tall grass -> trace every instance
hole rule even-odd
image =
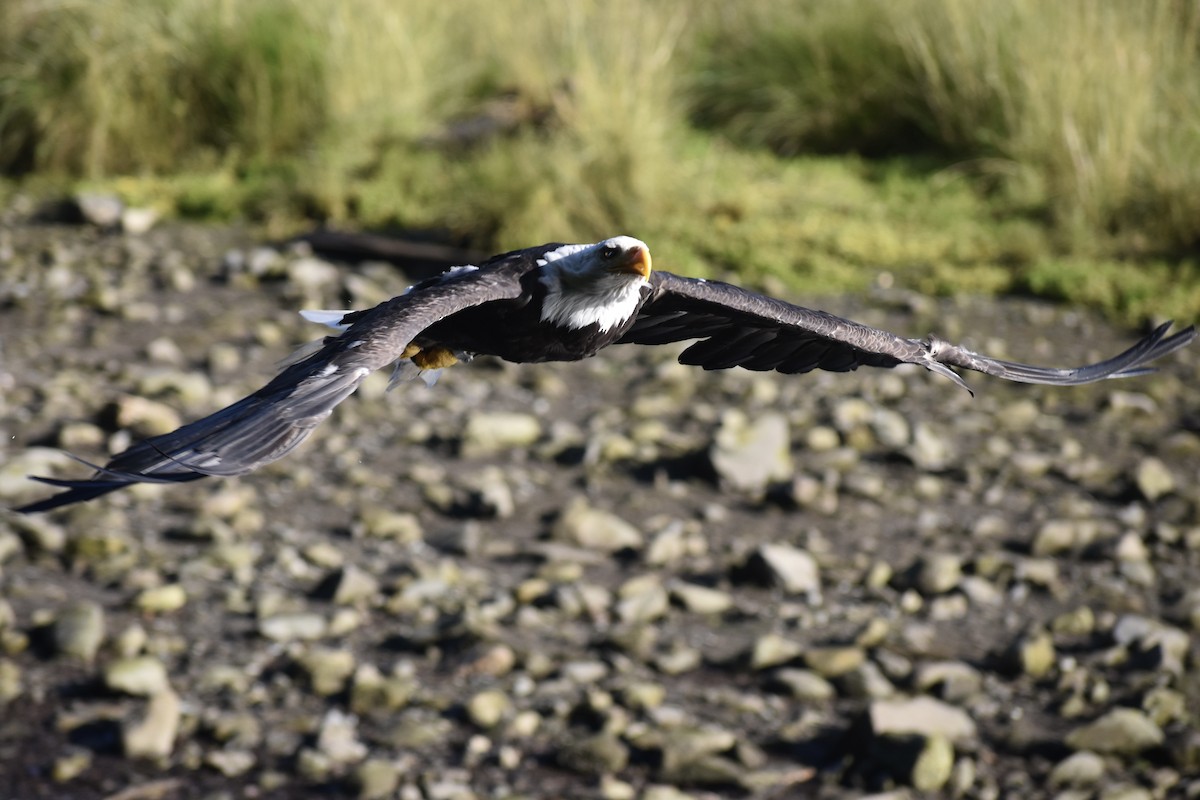
[[[232,157],[271,159],[300,151],[322,127],[325,113],[324,58],[316,31],[287,0],[257,0],[251,3],[140,0],[31,2],[18,0],[0,5],[0,169],[11,172],[38,170],[94,177],[137,171],[171,171],[201,165],[210,167]]]
[[[814,0],[669,3],[662,0],[308,0],[2,0],[0,4],[0,174],[58,174],[72,179],[139,176],[120,185],[128,192],[161,193],[180,213],[308,216],[368,225],[444,228],[485,249],[626,231],[648,237],[682,269],[711,264],[757,275],[797,276],[844,288],[843,272],[883,269],[938,276],[970,271],[991,286],[1064,286],[1018,273],[1049,253],[1070,258],[1175,253],[1200,241],[1200,5],[1179,0]],[[499,120],[491,135],[473,141],[445,135],[484,119]],[[805,157],[813,153],[855,153],[831,166]]]
[[[843,3],[800,2],[787,10],[746,13],[709,35],[715,44],[700,61],[693,87],[694,115],[745,140],[780,150],[935,151],[947,159],[974,159],[974,167],[1025,207],[1043,207],[1070,249],[1179,250],[1200,243],[1200,93],[1200,5],[1169,0],[1064,0],[1050,3],[1033,0],[849,0]]]

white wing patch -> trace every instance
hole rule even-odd
[[[342,323],[342,319],[348,314],[352,313],[351,310],[302,310],[298,313],[307,321],[327,326],[335,330],[342,331],[347,330],[350,326]]]

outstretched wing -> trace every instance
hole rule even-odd
[[[34,476],[35,480],[69,489],[65,492],[15,510],[26,513],[38,512],[93,498],[137,482],[184,482],[207,476],[239,475],[281,458],[303,441],[371,372],[398,360],[408,344],[430,325],[467,308],[520,295],[519,274],[514,270],[498,268],[458,272],[445,280],[429,282],[369,310],[346,315],[347,329],[337,337],[328,337],[321,349],[284,369],[263,388],[225,408],[174,431],[139,442],[113,458],[88,480],[63,480]]]
[[[1171,323],[1163,324],[1128,350],[1108,360],[1086,366],[1064,369],[1040,367],[990,358],[932,336],[924,340],[906,338],[824,312],[800,307],[720,282],[690,279],[657,270],[651,277],[652,289],[635,322],[618,343],[653,344],[699,339],[681,354],[679,362],[709,369],[723,369],[738,366],[753,370],[775,370],[785,373],[801,373],[813,370],[849,371],[861,366],[892,367],[904,363],[916,363],[947,377],[969,391],[969,387],[950,367],[969,369],[1011,381],[1057,385],[1076,385],[1111,378],[1131,377],[1153,371],[1144,365],[1189,343],[1197,336],[1194,326],[1167,337]]]

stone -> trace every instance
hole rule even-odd
[[[1136,468],[1135,477],[1136,484],[1143,497],[1152,502],[1176,490],[1176,481],[1171,471],[1161,459],[1151,456],[1141,460]]]
[[[943,736],[953,743],[969,742],[977,737],[977,727],[972,718],[963,710],[933,698],[923,696],[909,699],[892,699],[876,700],[870,704],[867,714],[872,732],[878,736],[893,734],[916,734],[922,736]]]
[[[781,687],[794,699],[806,702],[820,702],[834,699],[837,693],[833,685],[822,676],[810,670],[793,668],[782,668],[773,673],[772,680]]]
[[[757,639],[752,648],[750,656],[750,664],[753,669],[760,670],[784,664],[798,657],[804,650],[804,645],[794,640],[788,639],[776,633],[767,633]]]
[[[1163,730],[1143,712],[1129,708],[1116,708],[1090,723],[1074,730],[1066,737],[1066,744],[1074,750],[1088,750],[1100,753],[1131,755],[1162,745],[1164,740]]]
[[[370,758],[356,767],[351,776],[351,784],[358,800],[383,800],[394,796],[401,779],[401,768],[394,762],[378,758]]]
[[[0,709],[9,702],[21,696],[23,690],[22,683],[22,674],[19,666],[8,659],[0,659]]]
[[[112,690],[138,696],[150,696],[155,695],[169,688],[169,682],[166,668],[160,660],[152,656],[137,656],[115,660],[109,663],[104,670],[104,682],[106,687]]]
[[[1088,788],[1096,785],[1103,779],[1105,771],[1105,763],[1103,758],[1094,752],[1083,750],[1073,754],[1057,764],[1050,773],[1050,785],[1056,787]]]
[[[719,614],[730,609],[733,605],[733,598],[729,593],[719,590],[681,581],[677,581],[671,585],[670,594],[678,603],[688,610],[696,613],[707,614]]]
[[[322,615],[309,612],[294,612],[292,613],[281,613],[266,617],[259,621],[258,628],[260,634],[267,638],[275,641],[308,640],[318,639],[325,635],[327,628],[327,621]]]
[[[854,646],[819,646],[807,648],[803,653],[806,666],[824,678],[836,678],[844,675],[862,666],[866,659],[866,653],[862,648]]]
[[[592,775],[620,772],[629,764],[629,749],[612,733],[603,732],[598,734],[580,739],[564,744],[558,752],[557,759],[560,766],[578,773]]]
[[[639,549],[644,542],[640,530],[611,512],[591,507],[581,498],[572,501],[555,523],[552,532],[554,538],[590,549],[611,553],[626,549]]]
[[[474,724],[481,728],[488,729],[497,726],[511,710],[512,704],[508,696],[502,691],[493,689],[478,692],[467,701],[466,709],[468,716]]]
[[[105,619],[103,610],[98,604],[91,602],[83,602],[68,607],[60,613],[52,628],[52,639],[56,653],[89,661],[94,658],[105,636]]]
[[[770,583],[776,585],[789,594],[806,594],[819,597],[821,587],[819,569],[815,558],[808,552],[786,544],[776,543],[769,543],[760,546],[751,556],[745,565],[744,572],[760,583]]]
[[[343,567],[337,575],[332,596],[333,602],[340,605],[349,605],[362,601],[371,600],[379,591],[379,582],[373,575],[351,564]]]
[[[926,596],[946,593],[957,587],[962,577],[962,564],[958,556],[946,553],[928,555],[921,558],[917,565],[914,578],[916,586],[921,593]]]
[[[169,688],[152,696],[149,701],[145,715],[142,719],[125,725],[122,730],[122,742],[125,754],[132,758],[165,759],[172,753],[182,714],[182,705],[178,696]]]
[[[183,607],[187,601],[187,594],[183,587],[178,584],[168,584],[161,586],[147,589],[138,594],[134,601],[135,607],[144,612],[151,613],[167,613],[175,611]]]
[[[316,750],[336,764],[345,764],[359,762],[366,757],[369,748],[357,739],[357,718],[335,708],[327,712],[321,722],[316,741]]]
[[[476,458],[495,454],[507,450],[532,446],[541,436],[541,423],[537,417],[527,413],[496,411],[475,411],[469,415],[463,430],[460,448],[461,455],[465,458]]]
[[[709,451],[711,464],[722,484],[735,491],[760,494],[772,483],[786,480],[791,477],[794,469],[790,453],[790,436],[788,422],[782,413],[766,412],[751,418],[736,408],[724,414]]]
[[[316,647],[299,657],[298,664],[307,676],[310,687],[317,696],[332,696],[343,691],[351,675],[355,672],[356,662],[354,654],[350,650]]]

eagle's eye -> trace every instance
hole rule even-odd
[[[614,246],[607,246],[601,250],[601,257],[606,260],[614,258],[619,254],[620,250]]]

